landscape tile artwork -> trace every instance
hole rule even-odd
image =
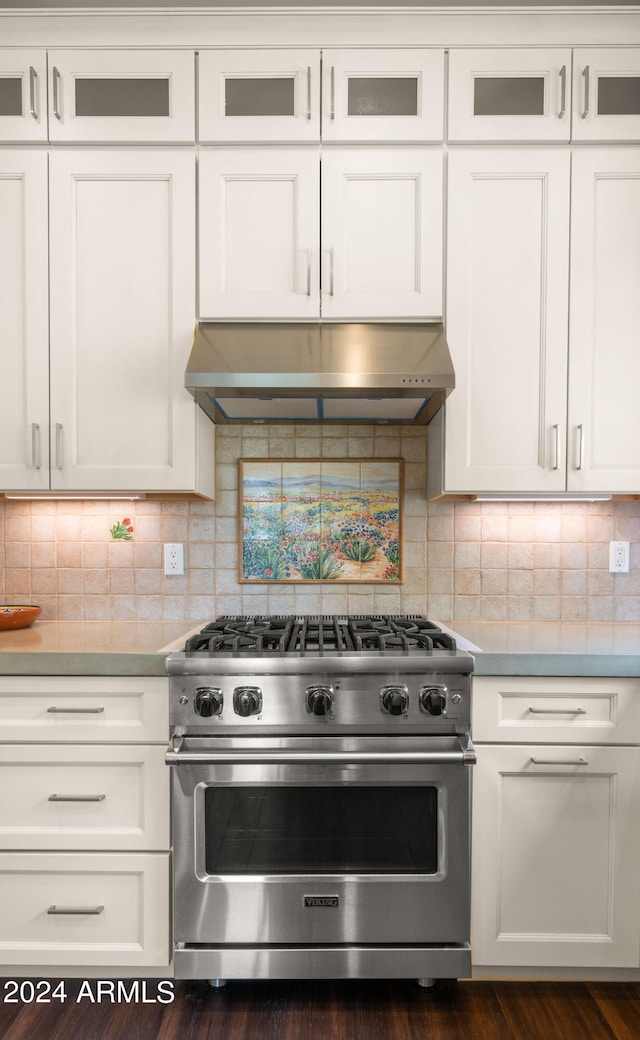
[[[239,460],[240,582],[368,582],[400,583],[402,575],[401,542],[402,459],[382,459],[338,462],[334,460]]]

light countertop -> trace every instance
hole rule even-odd
[[[0,631],[0,674],[68,674],[165,675],[165,658],[168,651],[183,645],[185,636],[195,628],[187,622],[165,622],[37,621],[28,628]]]
[[[475,675],[609,675],[640,676],[640,624],[635,623],[521,622],[453,622],[447,626],[459,637],[460,649],[469,649],[475,655]]]

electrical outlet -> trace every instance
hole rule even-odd
[[[625,541],[610,541],[609,564],[609,571],[612,573],[625,573],[629,572],[629,542]]]
[[[184,575],[184,547],[182,543],[164,543],[164,575]]]

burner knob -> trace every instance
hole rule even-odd
[[[405,686],[390,686],[382,688],[380,692],[380,707],[382,712],[396,716],[402,715],[407,712],[409,703],[408,691]]]
[[[422,687],[420,691],[420,705],[422,710],[434,716],[446,715],[447,693],[446,687],[442,686],[435,686],[431,687]]]
[[[247,717],[259,714],[262,710],[262,691],[259,687],[249,686],[235,688],[233,696],[233,705],[235,713],[243,717]]]
[[[221,714],[223,703],[223,694],[221,689],[212,687],[201,687],[196,690],[194,702],[194,708],[196,715],[203,717],[209,717]]]
[[[326,716],[331,714],[333,710],[333,687],[329,685],[323,686],[309,686],[306,691],[306,709],[308,713],[318,716]]]

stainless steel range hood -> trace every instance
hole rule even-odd
[[[330,323],[325,324],[208,322],[197,324],[184,384],[214,423],[277,422],[388,422],[406,424],[428,424],[456,384],[450,355],[442,324]]]

